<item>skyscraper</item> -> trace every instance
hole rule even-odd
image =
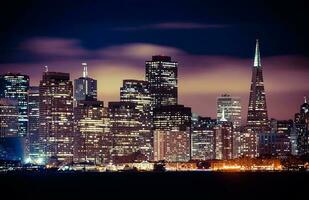
[[[1,138],[6,137],[17,137],[18,135],[18,102],[15,100],[10,99],[6,98],[0,98],[0,136]]]
[[[291,143],[290,136],[292,131],[293,125],[293,121],[291,120],[279,120],[271,119],[271,132],[269,133],[262,133],[258,134],[258,145],[257,147],[259,156],[265,156],[284,157],[290,155],[291,155]]]
[[[259,46],[259,42],[260,41],[256,40],[256,47],[255,52],[254,65],[252,69],[252,76],[250,92],[249,101],[247,120],[247,127],[248,129],[257,133],[268,131],[269,131],[268,114],[267,112],[266,99],[264,84],[263,75],[263,69],[261,63],[260,53]]]
[[[30,82],[29,76],[17,73],[6,73],[8,74],[0,75],[0,98],[7,98],[18,101],[18,135],[23,137],[27,136],[28,132],[28,98],[29,80]]]
[[[150,108],[152,99],[150,95],[149,89],[149,85],[147,81],[137,80],[124,80],[123,85],[120,89],[120,102],[129,102],[134,103],[136,108],[139,112],[139,119],[141,123],[140,130],[139,129],[140,135],[140,142],[139,146],[140,146],[141,153],[147,156],[147,160],[152,160],[153,144],[153,136],[151,128],[152,128],[152,121]]]
[[[300,112],[295,114],[294,125],[294,129],[296,137],[297,149],[297,154],[300,155],[304,155],[309,154],[309,105],[307,101],[306,97],[304,98],[304,102],[300,107]]]
[[[39,131],[40,123],[39,106],[40,100],[39,91],[39,87],[37,86],[31,86],[29,89],[29,95],[28,100],[29,100],[28,104],[29,120],[29,132],[28,136],[29,148],[29,152],[31,157],[39,156],[42,153],[40,148],[39,141]]]
[[[150,109],[151,99],[149,88],[149,84],[147,81],[139,80],[123,80],[123,85],[120,89],[120,100],[124,102],[131,102],[136,104],[136,108],[140,111],[146,114],[149,113]]]
[[[84,161],[95,163],[109,163],[110,141],[108,126],[104,122],[104,117],[106,117],[107,113],[103,106],[103,101],[90,100],[92,101],[87,101],[78,101],[76,107],[74,108],[75,126],[75,145],[74,160],[78,162],[86,162]]]
[[[257,149],[257,135],[255,132],[249,131],[246,129],[240,133],[239,136],[239,141],[240,145],[239,152],[237,156],[240,157],[247,157],[252,158],[257,157],[258,154]]]
[[[109,110],[110,130],[111,135],[112,145],[111,155],[114,162],[119,163],[123,162],[127,162],[133,158],[136,153],[140,152],[140,130],[142,124],[140,118],[140,112],[136,109],[136,105],[131,102],[109,102],[109,107],[108,105]]]
[[[214,145],[215,147],[215,158],[218,159],[224,159],[224,160],[233,158],[233,124],[225,118],[225,110],[223,109],[222,111],[221,118],[218,122],[218,125],[214,127],[215,131]]]
[[[184,162],[190,160],[191,151],[191,114],[191,108],[180,105],[169,105],[158,107],[154,109],[154,116],[153,120],[154,126],[154,159],[158,161],[159,160],[165,160],[171,162]]]
[[[192,121],[191,142],[191,159],[196,160],[208,160],[215,159],[215,131],[214,127],[215,127],[217,123],[217,119],[212,119],[208,117],[192,116]]]
[[[225,119],[227,119],[227,121],[232,122],[234,128],[239,128],[241,125],[241,119],[242,121],[241,114],[241,106],[240,97],[233,97],[227,94],[223,94],[222,96],[218,97],[217,98],[217,120],[220,121],[222,113],[223,108],[225,112]]]
[[[39,90],[40,94],[40,102],[39,106],[40,118],[40,142],[46,157],[55,157],[59,159],[57,160],[71,162],[73,158],[73,148],[74,134],[73,129],[74,125],[73,116],[73,86],[68,73],[54,72],[49,72],[47,71],[43,73],[43,78],[40,82]]]
[[[152,96],[153,97],[152,102],[152,106],[153,108],[165,105],[176,105],[178,101],[177,74],[178,73],[177,69],[178,63],[171,60],[171,57],[167,56],[163,56],[153,56],[151,61],[146,61],[146,79],[149,83],[149,89]]]
[[[0,98],[0,160],[22,160],[25,156],[25,137],[21,137],[18,132],[19,124],[18,122],[19,116],[18,101],[13,99],[5,98]]]
[[[88,77],[88,74],[87,63],[82,63],[83,69],[83,76],[79,78],[74,80],[74,99],[75,101],[84,100],[92,100],[90,99],[96,100],[97,98],[97,80],[91,79],[93,78]]]

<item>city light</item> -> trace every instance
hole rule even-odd
[[[47,169],[57,169],[61,171],[95,171],[99,172],[116,171],[213,171],[277,171],[295,169],[308,169],[308,163],[300,157],[308,153],[309,139],[309,106],[306,97],[294,120],[283,120],[269,119],[266,103],[266,93],[264,87],[268,82],[263,80],[263,68],[261,64],[260,45],[257,39],[253,64],[246,124],[242,122],[241,114],[243,110],[240,97],[224,94],[217,97],[216,118],[204,117],[191,112],[193,108],[178,104],[178,63],[169,56],[156,55],[149,61],[145,61],[145,80],[125,79],[119,90],[120,101],[114,101],[107,104],[97,98],[97,81],[89,76],[87,63],[82,63],[83,75],[71,82],[69,73],[44,71],[39,86],[29,86],[29,75],[9,73],[0,76],[0,117],[2,142],[8,147],[2,154],[16,158],[24,158],[24,164],[32,164],[26,169],[39,169],[37,165]],[[293,159],[298,160],[295,165]],[[21,166],[16,165],[16,169]]]

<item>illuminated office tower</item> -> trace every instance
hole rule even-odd
[[[15,100],[10,99],[6,98],[0,98],[0,136],[1,138],[6,137],[17,137],[18,135],[18,102]]]
[[[291,120],[279,120],[271,119],[270,123],[271,127],[271,132],[269,133],[262,133],[258,134],[258,155],[261,156],[267,156],[280,157],[278,158],[285,157],[291,155],[291,141],[290,139],[293,128],[293,121]]]
[[[77,162],[91,162],[95,164],[100,163],[100,164],[109,162],[110,140],[108,126],[104,122],[104,117],[107,117],[107,113],[103,106],[103,101],[78,101],[76,107],[74,108],[75,126],[75,145],[74,160]]]
[[[6,73],[8,74],[0,75],[0,98],[8,98],[13,100],[17,100],[18,104],[18,135],[23,137],[27,136],[28,132],[28,97],[29,81],[29,76],[17,73],[18,74],[10,73]]]
[[[153,121],[154,125],[154,160],[165,160],[171,162],[185,162],[190,160],[191,150],[190,144],[191,124],[191,108],[180,105],[168,105],[155,108],[154,113]]]
[[[141,124],[139,132],[140,132],[140,139],[139,137],[140,145],[139,143],[141,153],[147,156],[147,160],[152,160],[153,154],[153,137],[151,129],[152,121],[150,110],[151,102],[151,98],[149,90],[149,85],[147,81],[137,80],[124,80],[123,85],[120,89],[120,102],[130,102],[135,104],[136,108],[139,112],[140,117],[139,118]]]
[[[293,124],[294,126],[293,120],[272,120],[274,121],[274,125],[272,133],[277,133],[275,139],[275,151],[276,151],[275,155],[279,157],[281,157],[288,156],[292,154],[292,142],[291,138],[293,131]]]
[[[300,107],[300,112],[295,114],[294,125],[294,129],[296,137],[297,149],[297,155],[304,155],[309,154],[309,105],[305,96],[304,102]]]
[[[250,92],[249,101],[247,120],[247,127],[249,131],[252,131],[257,133],[261,133],[268,132],[269,130],[268,118],[266,102],[266,98],[264,86],[263,73],[263,68],[261,64],[260,52],[259,47],[259,42],[260,41],[256,40],[256,47],[255,52],[254,65],[252,69],[252,76]]]
[[[249,131],[246,129],[239,134],[240,146],[240,151],[238,155],[238,157],[243,157],[254,158],[258,156],[257,147],[257,133],[250,131]]]
[[[112,145],[111,155],[113,162],[117,163],[126,162],[131,158],[133,159],[134,155],[141,153],[139,145],[140,143],[140,129],[142,125],[140,118],[140,112],[136,108],[136,104],[129,102],[109,102],[109,107],[108,105],[109,110],[110,130]],[[141,159],[145,160],[146,158]]]
[[[225,111],[225,118],[228,120],[226,121],[232,122],[234,128],[239,128],[241,125],[241,119],[242,121],[241,114],[241,106],[240,97],[233,97],[227,94],[223,94],[222,96],[218,97],[217,98],[217,118],[218,122],[221,118],[223,108]]]
[[[178,63],[171,60],[171,57],[167,56],[153,56],[151,61],[146,61],[145,66],[146,64],[146,79],[149,83],[149,87],[150,93],[153,98],[152,106],[153,108],[165,105],[176,105],[178,101],[177,74],[177,69]]]
[[[215,137],[214,141],[215,145],[215,158],[218,159],[224,159],[222,160],[232,159],[233,157],[233,126],[232,122],[227,121],[226,117],[225,119],[224,109],[223,109],[221,117],[222,116],[218,123],[218,125],[214,128],[215,130]]]
[[[97,80],[91,79],[93,78],[88,77],[88,74],[87,63],[82,63],[83,69],[83,76],[79,78],[74,80],[74,99],[75,101],[86,100],[96,100],[97,98]]]
[[[193,115],[192,118],[191,142],[191,159],[194,160],[208,160],[215,159],[215,140],[214,142],[215,132],[214,127],[216,126],[217,122],[217,120],[209,118],[210,117],[202,117]]]
[[[241,127],[239,128],[233,129],[233,157],[234,159],[237,158],[241,157],[242,153],[242,149],[241,138],[243,131],[243,127]]]
[[[74,133],[73,129],[74,125],[73,116],[73,86],[68,73],[54,72],[49,72],[47,71],[43,73],[43,78],[40,82],[39,90],[40,96],[39,112],[40,114],[40,142],[42,146],[44,153],[47,158],[54,157],[61,161],[66,161],[71,162],[73,158],[73,149]]]
[[[24,137],[20,137],[18,130],[18,121],[19,117],[18,102],[19,101],[7,98],[0,98],[0,160],[22,160],[25,156],[25,142]]]
[[[29,132],[28,137],[29,149],[30,157],[35,157],[40,156],[41,152],[39,141],[39,135],[40,119],[39,106],[40,100],[39,91],[39,87],[37,86],[31,86],[29,89],[28,102]]]
[[[123,85],[120,89],[120,100],[124,102],[131,102],[136,104],[136,108],[141,112],[144,112],[145,114],[149,112],[150,108],[151,99],[149,89],[149,85],[147,81],[139,80],[123,80]]]

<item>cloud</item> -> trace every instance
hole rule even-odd
[[[144,59],[149,58],[153,55],[175,55],[184,54],[185,52],[179,49],[172,47],[158,45],[142,43],[132,43],[130,44],[126,44],[114,46],[103,49],[98,52],[98,54],[104,57],[110,57],[114,58],[125,57],[129,59]]]
[[[208,24],[189,22],[166,22],[164,23],[150,24],[141,26],[121,27],[115,28],[112,30],[129,31],[149,30],[168,30],[187,29],[211,29],[224,28],[228,27],[228,25],[220,24]]]
[[[74,39],[52,38],[48,38],[40,37],[38,38],[33,38],[28,40],[21,44],[20,48],[23,50],[27,51],[34,54],[44,56],[53,56],[68,57],[85,56],[89,53],[86,49],[82,48],[80,40]]]

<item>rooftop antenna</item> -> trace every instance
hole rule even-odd
[[[304,96],[304,103],[307,103],[307,98],[308,97]]]
[[[87,64],[88,63],[82,63],[83,69],[83,77],[86,78],[88,77]]]

